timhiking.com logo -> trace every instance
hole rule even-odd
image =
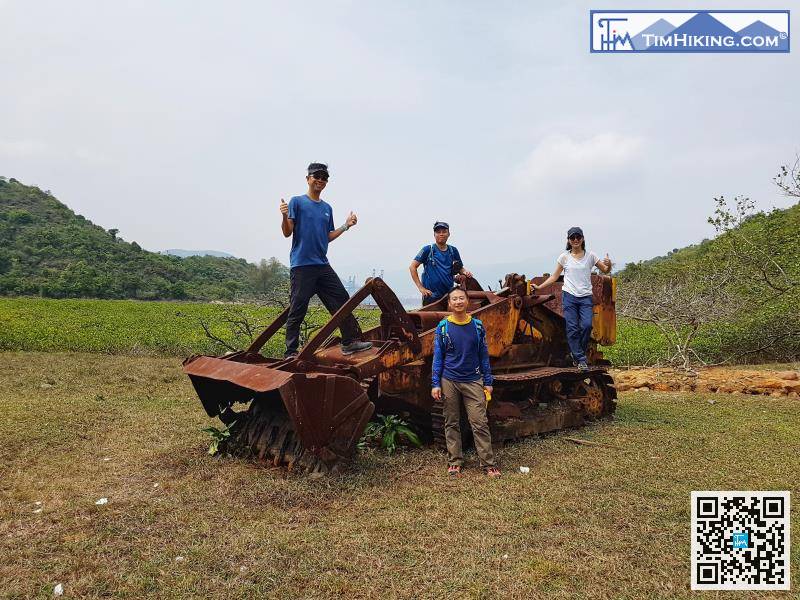
[[[591,10],[590,15],[590,52],[618,52],[779,52],[786,53],[790,51],[790,14],[788,10],[751,11],[733,10],[685,11],[654,11],[650,10],[608,11]]]

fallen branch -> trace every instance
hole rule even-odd
[[[392,481],[396,481],[406,476],[419,471],[423,469],[427,465],[420,465],[412,469],[407,470],[396,475],[392,477]]]
[[[596,442],[579,438],[569,437],[564,437],[563,439],[567,440],[579,445],[595,446],[602,447],[611,448],[615,448],[615,446],[598,442]]]

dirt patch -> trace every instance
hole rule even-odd
[[[694,374],[668,368],[635,368],[627,370],[615,370],[613,375],[618,391],[635,390],[713,392],[726,393],[739,393],[759,395],[786,396],[793,398],[800,398],[800,372],[793,370],[779,370],[747,369],[728,367],[699,368]]]

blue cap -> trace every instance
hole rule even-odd
[[[447,229],[449,232],[449,227],[448,223],[439,221],[436,221],[433,226],[433,230],[435,231],[442,228]]]

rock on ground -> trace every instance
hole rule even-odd
[[[657,391],[680,391],[738,393],[779,396],[800,397],[800,374],[796,371],[781,371],[759,370],[731,367],[698,368],[694,374],[670,368],[639,368],[627,370],[615,370],[613,374],[618,391],[650,389]]]

